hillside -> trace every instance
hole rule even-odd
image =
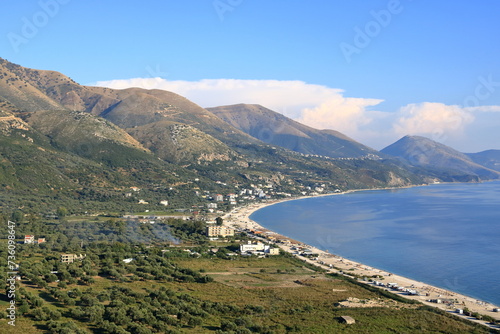
[[[241,105],[242,116],[239,120],[234,112],[226,112],[227,121],[183,97],[171,92],[133,88],[121,90],[82,86],[60,73],[51,71],[33,70],[1,60],[4,79],[0,91],[0,109],[22,125],[28,127],[31,135],[37,136],[39,143],[32,143],[34,152],[38,153],[40,144],[52,153],[52,158],[43,158],[34,153],[25,163],[35,165],[38,159],[45,159],[46,165],[38,171],[37,182],[43,184],[43,180],[53,178],[57,171],[70,171],[56,158],[66,156],[66,160],[82,161],[78,169],[60,179],[60,191],[55,197],[46,191],[53,204],[62,199],[71,202],[75,212],[89,207],[79,194],[82,188],[87,188],[84,199],[98,200],[100,207],[116,207],[123,211],[136,210],[139,199],[151,204],[147,208],[158,208],[159,200],[167,200],[179,207],[205,207],[210,196],[200,194],[245,192],[249,189],[256,189],[267,198],[279,198],[283,196],[313,194],[317,188],[324,192],[352,189],[421,184],[429,179],[424,169],[415,171],[394,159],[389,159],[335,131],[329,130],[315,130],[262,107]],[[261,141],[266,135],[256,136],[256,130],[264,125],[273,130],[271,144]],[[10,198],[31,186],[21,178],[17,178],[18,187],[10,187]],[[140,185],[140,195],[125,198],[126,188]],[[0,166],[5,169],[12,168],[16,174],[21,166],[2,160]],[[101,171],[97,174],[90,171],[93,165]],[[22,151],[24,147],[17,147],[12,152]],[[7,191],[6,182],[1,191]],[[440,179],[432,174],[432,180]],[[89,180],[96,176],[95,183]]]
[[[306,154],[321,155],[335,158],[344,157],[362,157],[370,155],[377,157],[380,153],[372,149],[359,143],[337,131],[331,130],[318,130],[307,126],[293,120],[283,115],[259,105],[237,104],[206,109],[226,122],[252,136],[269,144],[276,145],[298,152]]]
[[[145,206],[138,203],[139,198],[149,202],[148,209],[161,208],[160,201],[167,199],[173,206],[182,207],[205,203],[204,199],[193,196],[193,180],[198,177],[200,185],[210,184],[210,180],[184,168],[158,160],[154,155],[141,148],[134,147],[137,143],[129,136],[131,142],[125,144],[96,135],[97,130],[110,131],[116,135],[125,132],[100,120],[101,128],[94,126],[93,132],[83,132],[83,138],[71,131],[75,128],[93,125],[96,119],[86,113],[83,118],[91,117],[89,123],[76,121],[71,127],[72,111],[68,113],[71,117],[59,117],[58,127],[65,122],[71,123],[50,139],[29,123],[5,111],[0,113],[0,207],[3,212],[11,212],[16,209],[21,208],[27,212],[46,213],[55,212],[58,207],[67,207],[70,213],[93,212],[114,212],[141,211]],[[125,195],[131,192],[131,187],[141,189],[131,196]],[[42,113],[51,116],[57,115],[59,111]]]
[[[239,234],[227,240],[211,242],[204,234],[206,224],[201,221],[187,221],[172,219],[145,225],[130,220],[105,217],[42,219],[31,217],[16,224],[19,242],[15,245],[19,279],[16,283],[17,310],[15,326],[8,327],[6,315],[9,287],[0,294],[1,313],[0,326],[10,329],[8,334],[55,333],[74,333],[79,334],[102,333],[147,334],[260,333],[264,334],[309,333],[421,333],[423,328],[430,333],[499,333],[494,329],[490,329],[454,316],[448,312],[442,311],[364,283],[352,272],[348,275],[335,273],[341,268],[335,267],[333,273],[314,265],[315,261],[285,253],[264,258],[234,253],[239,243],[251,240],[247,235]],[[43,236],[45,243],[23,244],[25,235]],[[7,268],[8,251],[5,238],[0,251],[0,262]],[[352,325],[343,324],[340,318],[346,314],[356,320]],[[82,254],[83,258],[72,256],[68,254]],[[172,245],[171,240],[181,243]],[[2,278],[8,280],[5,272]]]
[[[476,163],[497,171],[500,171],[500,150],[487,150],[482,152],[474,153],[466,153],[466,154],[470,159]]]
[[[49,138],[54,146],[64,151],[74,153],[80,156],[98,161],[106,161],[112,165],[116,165],[118,161],[128,158],[136,157],[142,159],[148,159],[147,150],[135,139],[126,132],[112,123],[104,119],[95,117],[85,112],[53,110],[39,111],[30,114],[25,117],[26,121],[35,129]]]
[[[39,90],[36,86],[32,84],[34,80],[30,80],[30,75],[34,75],[35,71],[28,71],[24,68],[0,58],[0,107],[9,111],[21,110],[29,112],[47,109],[62,109],[63,107],[58,103]]]
[[[471,160],[468,156],[449,147],[424,137],[416,136],[406,136],[380,151],[389,155],[401,158],[414,166],[426,168],[430,173],[434,173],[445,181],[474,181],[500,178],[500,173],[478,164]]]

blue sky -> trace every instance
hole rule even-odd
[[[492,148],[500,149],[500,56],[500,2],[492,0],[478,2],[414,0],[363,1],[320,0],[306,2],[302,0],[252,0],[114,1],[40,0],[40,1],[3,1],[0,24],[0,57],[27,67],[60,71],[82,84],[97,84],[120,88],[135,86],[173,90],[205,107],[234,103],[258,103],[315,127],[336,129],[378,150],[407,133],[426,136],[463,151],[476,151]]]

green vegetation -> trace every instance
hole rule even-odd
[[[7,268],[8,220],[15,221],[15,265],[10,264],[9,270],[16,271],[16,328],[7,327],[5,310],[9,301],[6,293],[0,293],[0,329],[13,329],[8,333],[93,333],[97,334],[200,333],[236,334],[257,333],[475,333],[495,332],[478,325],[459,320],[439,311],[413,303],[342,277],[329,275],[323,270],[287,254],[265,258],[238,256],[238,240],[246,240],[245,236],[238,235],[220,242],[211,242],[204,234],[205,223],[196,219],[208,216],[207,204],[217,204],[217,210],[227,211],[236,204],[227,201],[228,194],[240,193],[237,205],[258,201],[258,197],[279,198],[318,192],[332,193],[340,190],[421,184],[429,171],[410,169],[395,160],[380,160],[373,156],[342,159],[306,155],[266,144],[243,133],[197,105],[173,93],[156,90],[118,90],[81,86],[60,73],[27,69],[0,59],[0,206],[2,210],[0,240],[0,267]],[[351,298],[369,301],[371,306],[341,307],[341,302]],[[191,215],[190,220],[150,218],[159,211],[174,218],[180,212]],[[46,239],[46,243],[23,244],[24,234]],[[356,324],[345,325],[338,320],[342,316],[352,316]],[[214,193],[227,196],[223,202],[213,199]],[[7,271],[0,271],[0,280],[7,281]],[[329,141],[323,141],[330,151]],[[139,211],[144,217],[134,216]]]
[[[492,332],[482,326],[462,321],[447,314],[369,287],[342,276],[331,275],[288,254],[263,258],[232,255],[238,244],[224,243],[211,244],[202,234],[204,223],[174,219],[152,225],[116,219],[85,220],[81,217],[68,217],[57,220],[44,220],[32,215],[26,217],[15,226],[18,237],[27,234],[43,235],[48,241],[44,244],[16,244],[16,261],[19,265],[16,300],[17,318],[13,333],[267,333],[385,333],[389,332],[410,333],[432,332],[447,333],[485,333]],[[371,302],[371,307],[360,306],[343,308],[339,303],[350,298]],[[59,256],[63,253],[85,254],[85,258],[69,263],[62,263]],[[0,243],[0,266],[6,267],[6,239]],[[339,318],[346,315],[353,317],[357,321],[352,326],[340,323]],[[6,307],[8,300],[6,294],[0,294],[0,307]],[[6,326],[7,319],[1,319],[0,326]],[[11,217],[20,218],[19,212],[14,212]]]

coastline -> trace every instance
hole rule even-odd
[[[237,207],[223,217],[225,225],[229,225],[244,230],[258,231],[262,238],[271,241],[279,240],[283,242],[275,243],[284,251],[298,256],[295,251],[296,247],[304,247],[318,255],[316,260],[300,257],[299,258],[327,270],[331,273],[339,273],[353,278],[378,276],[377,280],[386,284],[395,283],[400,287],[419,291],[421,295],[408,295],[403,292],[376,285],[372,282],[358,280],[361,282],[384,289],[408,299],[415,300],[429,306],[435,307],[465,319],[477,322],[492,328],[499,328],[496,326],[492,326],[485,321],[480,320],[458,313],[457,309],[467,308],[471,312],[489,316],[500,321],[500,313],[492,310],[500,308],[488,302],[481,301],[471,297],[405,277],[372,267],[322,250],[311,245],[307,245],[303,243],[272,231],[249,218],[253,213],[266,207],[285,202],[303,199],[339,195],[360,191],[374,190],[401,189],[400,187],[388,187],[388,188],[349,190],[344,192],[289,198],[259,203],[242,207]],[[432,299],[436,302],[428,302]]]

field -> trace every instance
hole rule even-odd
[[[165,278],[152,271],[147,275],[137,276],[139,266],[117,264],[116,269],[121,273],[120,278],[104,273],[101,262],[93,260],[98,266],[89,285],[79,281],[68,284],[62,288],[55,282],[49,283],[43,288],[27,279],[21,280],[20,285],[31,304],[38,296],[45,311],[41,312],[31,305],[25,313],[17,318],[16,327],[8,328],[5,319],[0,320],[0,332],[19,333],[27,334],[44,332],[55,333],[152,333],[156,332],[177,333],[398,333],[489,333],[486,328],[459,320],[446,314],[418,304],[390,298],[347,279],[315,271],[301,261],[285,255],[265,258],[235,256],[224,259],[206,253],[199,257],[185,255],[189,253],[178,248],[171,250],[168,259],[154,258],[163,266],[175,268],[196,278],[207,276],[212,278],[203,283],[171,274],[178,279]],[[356,321],[350,325],[340,323],[341,316],[350,316]],[[55,310],[57,321],[48,319],[42,314],[50,315]],[[167,325],[159,326],[159,319],[166,319]],[[74,327],[73,331],[64,328],[69,322]],[[39,256],[29,259],[34,262],[41,261]],[[128,319],[119,319],[120,311]],[[144,265],[153,267],[153,260]],[[164,293],[169,297],[159,298]]]

